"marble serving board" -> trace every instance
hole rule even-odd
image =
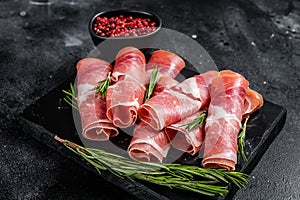
[[[70,87],[70,83],[74,82],[75,74],[54,88],[47,94],[25,109],[20,115],[20,125],[23,130],[42,143],[64,155],[71,160],[76,162],[82,166],[84,170],[90,170],[94,172],[102,178],[130,193],[138,199],[200,199],[231,199],[238,189],[234,185],[228,184],[229,193],[223,197],[207,197],[196,193],[183,191],[141,182],[133,182],[129,180],[120,178],[105,170],[100,174],[89,164],[83,159],[69,150],[63,145],[53,139],[54,135],[58,135],[60,137],[74,142],[78,144],[82,144],[75,127],[71,107],[63,101],[65,95],[62,91],[63,89],[68,90]],[[248,122],[245,146],[245,153],[248,158],[248,162],[241,162],[235,167],[239,171],[250,174],[275,138],[279,134],[285,123],[286,117],[286,109],[281,106],[265,100],[263,107],[258,111],[252,114]],[[191,156],[184,154],[174,162],[191,165],[201,165],[201,160],[200,156]],[[130,141],[130,137],[121,132],[120,135],[111,140],[125,150]],[[188,71],[182,71],[188,78],[192,73]]]

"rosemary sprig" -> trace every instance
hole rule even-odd
[[[158,75],[160,68],[158,68],[156,67],[152,72],[150,78],[147,90],[145,95],[144,102],[145,102],[150,99],[151,96],[155,87],[156,83],[157,83]]]
[[[177,189],[187,190],[209,196],[222,196],[228,193],[227,187],[224,185],[230,182],[239,187],[245,187],[245,183],[247,182],[248,175],[238,172],[233,172],[222,169],[201,168],[201,167],[176,164],[168,164],[148,162],[137,162],[127,158],[98,149],[86,148],[78,145],[67,140],[64,140],[55,135],[54,139],[55,139],[63,144],[68,148],[83,158],[93,166],[94,166],[99,173],[103,170],[108,170],[114,174],[122,178],[127,178],[133,181],[140,180]]]
[[[97,86],[92,89],[92,90],[96,90],[96,94],[99,95],[101,95],[103,99],[105,98],[107,90],[110,84],[111,76],[111,72],[109,72],[108,77],[103,80],[99,81]]]
[[[77,99],[74,88],[72,83],[70,83],[70,89],[68,90],[63,90],[61,91],[67,95],[62,99],[65,101],[65,102],[75,109],[78,110],[78,106],[76,100]]]
[[[182,127],[186,126],[186,128],[188,131],[192,131],[194,130],[203,123],[207,116],[207,110],[204,110],[200,112],[200,116],[197,118],[196,118],[190,122],[186,124],[181,125],[178,127]]]
[[[247,161],[248,160],[244,152],[245,141],[246,131],[247,124],[249,117],[249,116],[245,118],[243,125],[240,132],[238,136],[238,151],[239,155],[243,158],[244,161]]]

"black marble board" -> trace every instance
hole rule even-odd
[[[62,100],[65,95],[62,91],[63,89],[68,90],[72,81],[73,83],[75,75],[73,75],[51,90],[49,93],[43,96],[34,103],[26,108],[20,115],[20,125],[23,130],[44,144],[64,155],[68,158],[76,162],[86,169],[94,172],[101,177],[132,194],[139,199],[180,199],[184,198],[193,199],[231,199],[238,189],[234,186],[230,184],[228,186],[229,192],[226,196],[213,198],[200,195],[200,194],[172,189],[147,183],[133,182],[129,180],[120,178],[105,170],[100,174],[90,165],[83,159],[67,149],[61,144],[54,140],[54,134],[60,137],[74,142],[78,144],[82,144],[77,134],[73,119],[71,107]],[[271,143],[280,132],[284,125],[286,118],[286,109],[281,106],[265,100],[263,107],[259,110],[251,115],[247,125],[245,153],[248,158],[247,162],[242,161],[236,166],[237,170],[245,173],[250,174]],[[175,162],[185,164],[191,164],[200,165],[201,161],[199,157],[191,157],[185,154]],[[184,74],[190,74],[187,70]]]

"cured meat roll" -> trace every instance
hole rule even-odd
[[[104,99],[102,99],[101,95],[97,96],[96,91],[92,89],[99,84],[98,82],[106,78],[111,70],[112,68],[110,64],[105,61],[99,59],[91,58],[86,58],[79,61],[76,66],[77,70],[77,83],[78,97],[77,101],[82,125],[82,134],[85,138],[93,140],[107,140],[111,137],[118,135],[118,130],[106,116],[106,103]]]
[[[255,91],[249,88],[246,91],[245,101],[244,106],[243,118],[244,118],[248,116],[257,110],[262,107],[263,103],[263,100],[262,95]]]
[[[212,77],[216,75],[217,71],[208,71],[208,72],[198,75],[192,77],[187,79],[181,83],[168,89],[166,89],[151,98],[141,106],[138,111],[141,120],[149,125],[156,130],[160,130],[169,125],[177,122],[195,113],[201,108],[205,107],[209,103],[210,99],[208,88]]]
[[[201,112],[199,111],[194,114],[188,117],[187,117],[180,121],[165,128],[165,132],[170,141],[171,145],[175,148],[188,153],[192,155],[194,155],[199,152],[202,146],[204,139],[205,134],[204,131],[204,123],[203,123],[193,130],[189,131],[184,125],[185,125],[193,121],[194,119],[199,118]]]
[[[160,68],[159,75],[162,76],[173,78],[175,78],[185,66],[185,63],[183,59],[177,55],[171,52],[163,50],[157,50],[152,53],[152,54],[147,64],[146,69],[148,77],[155,68]]]
[[[199,126],[195,129],[191,131],[187,130],[185,126],[182,125],[187,124],[191,122],[195,119],[200,117],[200,111],[199,111],[194,114],[185,118],[178,122],[170,125],[165,128],[166,135],[167,135],[170,141],[172,146],[177,149],[190,153],[192,155],[194,155],[199,152],[202,146],[204,138],[205,133],[204,132],[204,122]],[[215,78],[218,73],[217,71],[210,71],[212,72],[206,74],[206,79],[208,87],[209,86],[213,78]]]
[[[213,79],[210,88],[211,101],[208,110],[208,116],[206,120],[205,129],[204,157],[202,163],[204,167],[213,167],[224,168],[228,170],[235,170],[235,165],[237,161],[237,142],[238,134],[241,128],[241,122],[244,110],[244,105],[246,93],[249,83],[242,75],[229,70],[226,70],[219,72],[218,76]]]
[[[126,47],[122,49],[121,49],[116,56],[114,68],[113,66],[112,78],[111,76],[112,81],[116,82],[120,80],[126,76],[130,76],[140,82],[143,83],[145,82],[145,67],[146,62],[144,54],[138,49],[134,47]]]
[[[167,154],[170,147],[169,141],[165,134],[166,133],[162,130],[155,130],[148,125],[142,122],[138,123],[140,124],[137,124],[134,130],[134,134],[129,146],[128,149],[129,156],[133,159],[137,161],[160,162],[162,162],[164,157],[166,157]]]
[[[170,88],[179,84],[179,82],[172,78],[164,76],[161,76],[155,86],[155,88],[151,96],[154,96],[166,89]]]
[[[137,110],[143,102],[146,89],[145,86],[147,79],[146,77],[145,64],[146,63],[144,55],[141,51],[133,47],[127,47],[120,50],[116,57],[115,65],[113,71],[111,80],[115,82],[115,83],[108,87],[107,92],[106,100],[107,104],[107,117],[112,121],[114,125],[118,127],[123,128],[129,127],[135,123],[137,119]]]
[[[131,158],[137,161],[147,161],[162,162],[164,157],[167,155],[170,145],[168,138],[163,130],[156,130],[152,128],[148,125],[143,122],[136,125],[134,132],[133,137],[128,148],[128,151]],[[151,73],[156,67],[160,68],[158,76],[160,80],[157,82],[154,90],[152,96],[156,95],[165,89],[169,88],[178,84],[178,82],[173,79],[181,71],[185,64],[181,58],[175,54],[162,50],[158,50],[153,53],[149,61],[146,66],[147,75],[149,80]]]
[[[148,81],[150,77],[152,72],[155,68],[159,68],[158,80],[156,84],[155,89],[153,92],[152,96],[154,96],[162,91],[166,88],[169,88],[178,84],[178,82],[174,79],[180,72],[185,66],[185,63],[183,59],[177,55],[173,53],[163,50],[157,50],[152,53],[152,54],[146,66],[146,71],[148,79]]]

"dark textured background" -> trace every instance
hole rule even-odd
[[[279,0],[241,1],[178,1],[166,1],[156,2],[152,0],[138,2],[133,0],[119,1],[90,1],[76,0],[78,4],[72,6],[57,0],[50,6],[35,6],[20,0],[0,0],[0,134],[0,199],[115,199],[118,193],[125,199],[132,199],[133,197],[99,178],[94,174],[85,170],[75,163],[69,160],[27,135],[17,127],[18,115],[22,110],[74,72],[76,62],[87,55],[93,46],[87,28],[88,19],[97,12],[115,8],[131,8],[156,12],[163,19],[163,27],[173,29],[189,35],[197,35],[197,40],[211,55],[220,69],[231,69],[245,75],[250,82],[251,87],[261,93],[264,98],[287,108],[288,112],[287,121],[284,128],[272,144],[252,173],[246,189],[241,190],[236,194],[235,199],[300,199],[300,128],[300,87],[300,2]]]

